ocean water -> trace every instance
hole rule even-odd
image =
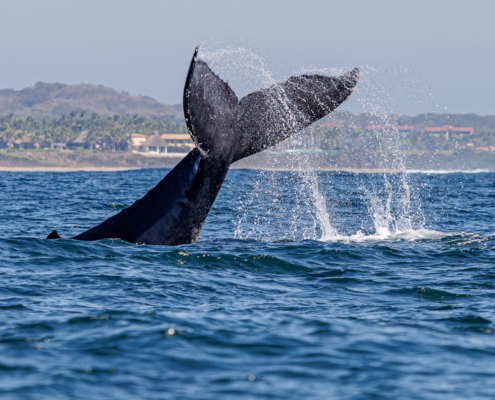
[[[206,222],[197,244],[174,247],[139,246],[112,239],[89,243],[69,240],[42,240],[54,228],[67,237],[104,220],[146,193],[168,170],[143,170],[122,172],[0,173],[0,398],[7,399],[301,399],[494,398],[495,387],[495,173],[413,174],[359,174],[331,172],[305,173],[232,170]]]

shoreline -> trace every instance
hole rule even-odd
[[[140,169],[144,169],[146,168],[134,167],[8,167],[0,166],[0,172],[76,172],[80,171],[97,172],[111,172],[133,170]]]
[[[129,152],[103,152],[94,150],[34,151],[10,151],[0,150],[0,171],[5,172],[74,172],[78,171],[97,172],[105,172],[124,171],[142,169],[173,168],[184,158],[177,155],[165,157],[146,156]],[[267,153],[254,155],[235,163],[230,169],[246,169],[270,171],[303,171],[302,167],[306,167],[306,171],[315,171],[361,173],[397,173],[402,171],[397,168],[379,168],[383,165],[358,153],[349,155],[344,154],[340,157],[334,157],[329,154],[325,155],[312,155],[303,163],[298,162],[299,158],[288,155],[275,155]],[[448,173],[461,172],[470,173],[495,171],[495,154],[479,155],[473,161],[467,155],[451,156],[440,156],[436,153],[426,153],[420,156],[409,156],[404,162],[408,167],[405,172],[412,173]]]
[[[155,169],[172,168],[170,167],[134,167],[130,166],[124,167],[93,167],[89,166],[73,167],[13,167],[0,166],[0,172],[87,172],[114,172],[147,169]],[[440,174],[455,173],[487,173],[494,172],[487,169],[461,170],[410,170],[403,171],[392,169],[369,169],[347,168],[327,168],[315,167],[310,171],[340,172],[359,173],[397,173],[401,172],[410,173]],[[269,171],[304,172],[309,171],[293,168],[274,168],[264,167],[244,166],[234,167],[230,169],[244,169]]]

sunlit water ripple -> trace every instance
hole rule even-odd
[[[0,394],[2,398],[53,399],[276,398],[348,399],[373,398],[492,398],[495,394],[495,314],[494,310],[495,174],[413,174],[408,177],[411,210],[405,216],[392,206],[388,214],[382,217],[365,190],[376,193],[382,206],[387,198],[383,175],[318,172],[319,191],[323,193],[334,234],[321,240],[322,232],[299,173],[231,170],[197,244],[176,247],[138,246],[112,239],[90,243],[67,240],[41,240],[54,228],[67,237],[99,222],[138,199],[166,173],[165,169],[121,172],[27,173],[0,173],[0,278]],[[410,230],[393,229],[406,219],[412,224]]]

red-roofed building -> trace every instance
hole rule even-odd
[[[192,146],[190,147],[194,147],[193,143],[189,134],[162,134],[161,137],[162,139],[167,141],[170,144],[186,144]]]
[[[392,131],[396,131],[405,133],[409,133],[413,131],[414,131],[414,126],[400,126],[396,125],[386,124],[387,125],[375,126],[367,126],[367,130],[370,131],[381,132]]]
[[[470,127],[451,127],[451,131],[454,133],[469,134],[473,134],[474,132],[474,128]]]
[[[426,133],[437,134],[445,134],[446,139],[448,139],[450,134],[473,134],[474,132],[474,128],[470,127],[458,127],[448,126],[445,126],[441,127],[435,127],[425,128]]]
[[[335,122],[331,122],[329,123],[321,124],[320,127],[322,128],[326,128],[335,127],[336,125],[336,123]]]
[[[325,123],[320,125],[321,128],[332,128],[337,127],[339,128],[343,126],[342,123],[330,122],[329,123]]]

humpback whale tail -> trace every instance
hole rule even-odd
[[[233,150],[234,154],[232,162],[257,153],[277,144],[333,111],[343,102],[348,99],[359,79],[359,70],[355,69],[340,77],[330,77],[317,74],[294,76],[282,82],[252,93],[239,100],[228,84],[215,75],[205,62],[197,59],[198,48],[196,48],[186,81],[183,103],[185,116],[188,129],[197,147],[205,154],[225,156]]]
[[[359,78],[359,71],[355,69],[339,77],[329,77],[317,74],[294,76],[282,82],[252,93],[239,100],[229,85],[214,74],[205,62],[198,59],[197,47],[191,62],[184,89],[183,104],[187,127],[196,147],[146,195],[129,207],[98,225],[74,237],[79,240],[96,240],[106,238],[119,238],[129,242],[141,244],[176,245],[196,242],[209,211],[222,185],[231,164],[243,158],[260,152],[282,141],[333,111],[351,95]],[[50,234],[48,239],[60,237],[56,231]]]

